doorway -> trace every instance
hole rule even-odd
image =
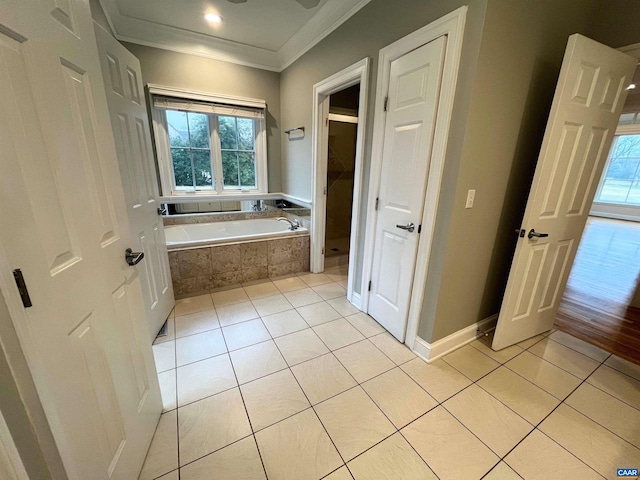
[[[326,192],[326,222],[324,247],[325,255],[324,270],[332,270],[341,271],[348,270],[350,243],[357,136],[360,83],[330,95],[329,101]]]

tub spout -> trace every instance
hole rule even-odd
[[[301,226],[297,220],[293,220],[293,221],[285,217],[278,217],[277,220],[280,221],[285,221],[289,223],[290,225],[289,230],[295,231],[296,230]]]

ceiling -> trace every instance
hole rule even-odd
[[[247,65],[280,72],[368,3],[371,0],[320,0],[318,6],[307,10],[295,0],[248,0],[244,3],[233,3],[222,0],[99,0],[119,41],[120,40]],[[216,13],[224,20],[217,24],[210,23],[203,18],[206,13]]]

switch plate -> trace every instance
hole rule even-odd
[[[475,189],[471,189],[469,190],[468,190],[465,208],[468,209],[472,208],[474,204],[475,197],[476,191]]]

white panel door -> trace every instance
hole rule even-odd
[[[499,317],[492,347],[498,350],[548,330],[552,328],[578,246],[626,96],[626,90],[636,66],[636,59],[575,33],[569,39],[523,221]]]
[[[385,124],[381,182],[378,200],[378,213],[376,225],[371,291],[369,299],[368,313],[400,341],[404,341],[419,238],[419,224],[422,217],[427,181],[446,43],[446,37],[441,37],[391,62],[387,110]]]
[[[127,207],[131,237],[129,244],[134,250],[144,252],[145,257],[137,266],[142,286],[151,342],[155,338],[175,304],[162,218],[158,213],[159,201],[158,185],[152,149],[149,124],[142,84],[139,60],[107,32],[96,24],[95,30],[103,76]]]
[[[118,479],[137,479],[160,414],[161,400],[146,324],[138,274],[123,260],[129,237],[127,217],[89,6],[85,0],[0,0],[0,203],[0,284],[69,479],[87,480]],[[15,268],[23,272],[33,305],[24,308],[11,274]]]

